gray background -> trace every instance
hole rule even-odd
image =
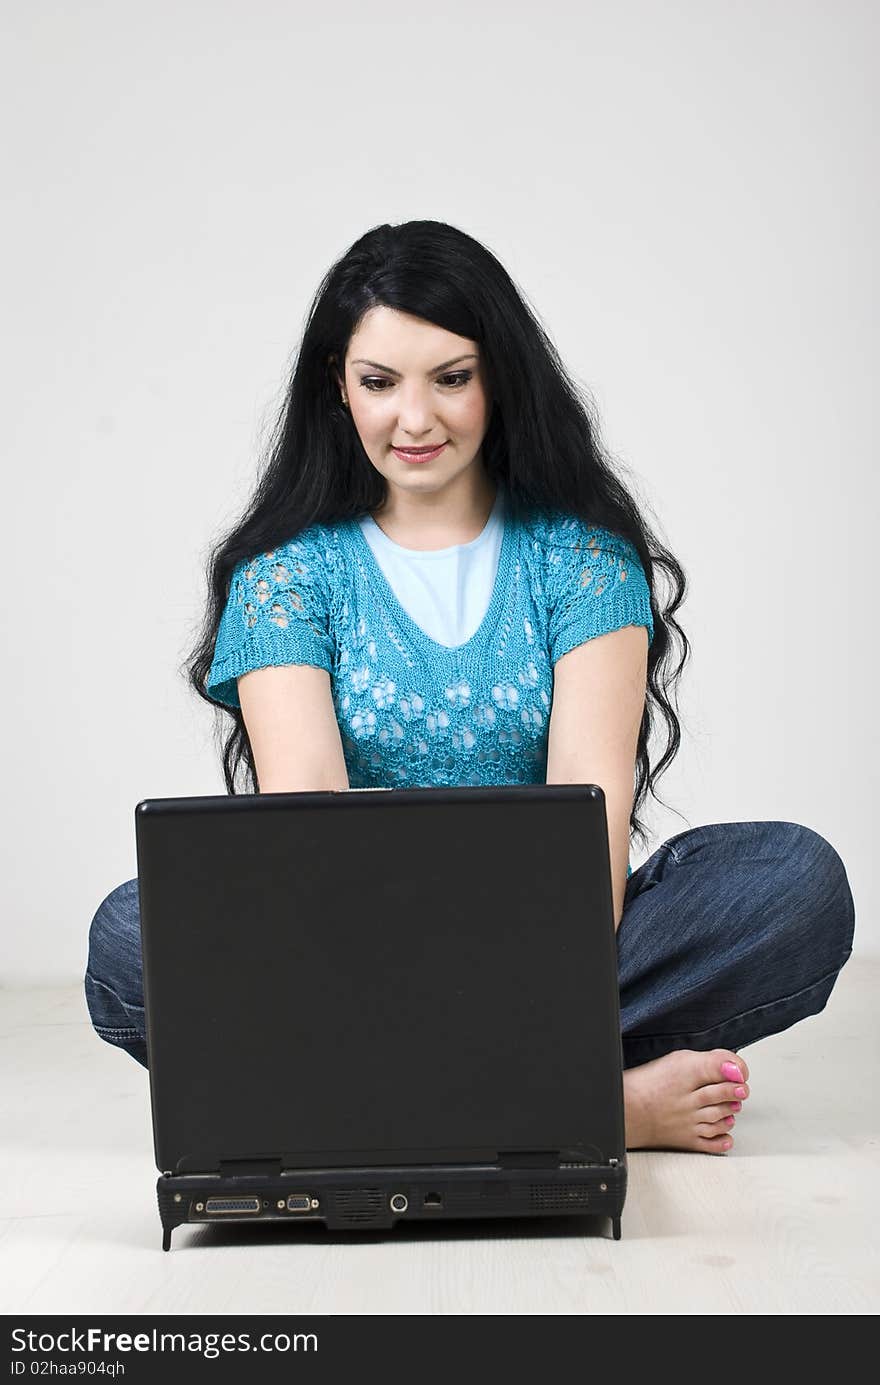
[[[244,505],[312,294],[328,265],[371,225],[425,216],[452,222],[489,245],[537,309],[571,370],[594,394],[605,439],[691,580],[680,618],[694,649],[680,692],[682,749],[658,791],[681,814],[650,807],[653,844],[700,822],[779,818],[804,822],[828,837],[845,859],[857,905],[857,951],[880,947],[868,821],[876,803],[874,568],[877,341],[876,8],[867,3],[561,3],[334,4],[323,19],[316,6],[285,3],[5,4],[3,9],[3,188],[5,595],[4,981],[67,982],[83,974],[90,918],[106,893],[136,872],[133,811],[140,798],[224,792],[208,711],[175,673],[201,618],[208,544]]]

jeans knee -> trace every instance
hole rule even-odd
[[[98,980],[115,985],[124,978],[141,972],[141,948],[138,882],[136,878],[120,884],[102,901],[92,919],[89,931],[87,973]]]
[[[125,881],[107,896],[94,914],[89,931],[88,960],[84,980],[85,999],[93,1026],[101,1038],[132,1053],[141,1063],[145,1063],[144,1009],[138,880]]]
[[[831,843],[815,830],[799,823],[779,822],[771,824],[777,836],[783,832],[789,878],[795,882],[826,941],[833,942],[839,950],[841,966],[852,950],[855,922],[854,900],[843,860]]]

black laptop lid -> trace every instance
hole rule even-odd
[[[177,1172],[228,1171],[235,1161],[279,1161],[283,1168],[447,1162],[537,1162],[546,1154],[603,1163],[625,1155],[617,971],[604,796],[594,785],[529,785],[280,794],[144,800],[135,811],[151,1094],[157,1168]]]

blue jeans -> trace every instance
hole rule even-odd
[[[709,824],[690,829],[668,839],[629,877],[617,940],[622,1042],[625,1068],[633,1067],[676,1049],[740,1049],[822,1010],[853,945],[855,906],[842,860],[829,842],[810,828],[785,820]],[[97,1035],[147,1066],[137,878],[120,884],[101,903],[91,923],[84,991]]]

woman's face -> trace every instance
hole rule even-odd
[[[486,376],[478,344],[417,317],[378,305],[366,314],[350,340],[345,360],[345,389],[352,418],[368,458],[389,483],[389,489],[413,493],[436,493],[447,489],[472,468],[482,469],[481,446],[491,415]],[[395,453],[394,447],[422,448],[445,443],[438,456],[423,462],[409,462]]]

